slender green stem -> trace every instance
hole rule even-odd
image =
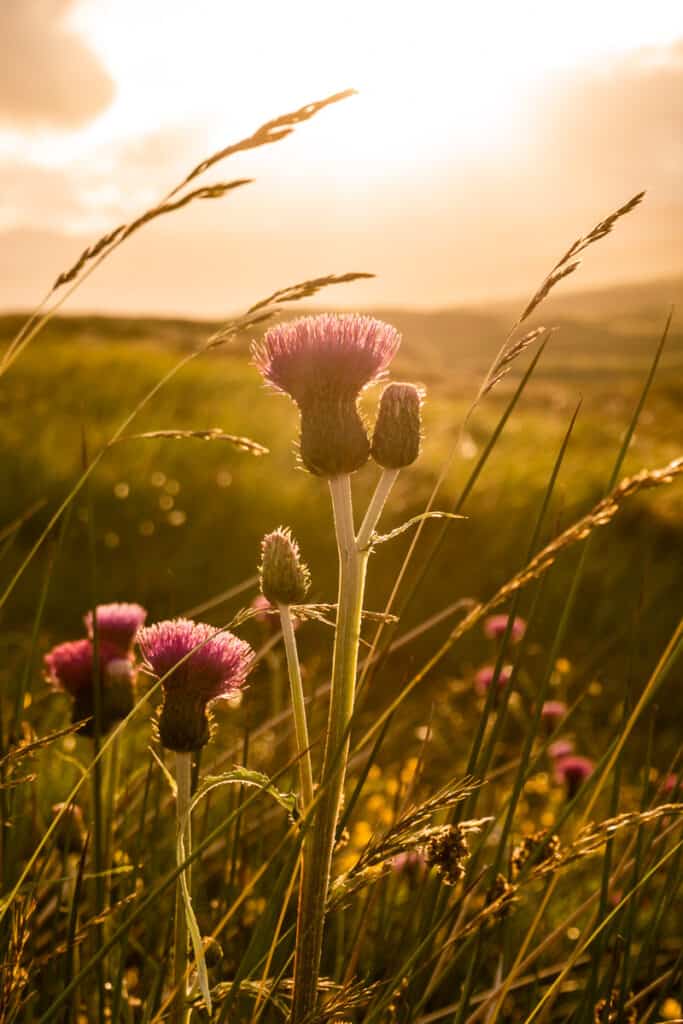
[[[292,1024],[300,1024],[315,1008],[332,857],[343,792],[349,748],[349,729],[354,707],[363,598],[369,549],[369,542],[396,474],[384,472],[380,479],[357,540],[355,535],[350,476],[344,475],[329,480],[339,558],[338,608],[333,657],[331,695],[321,782],[321,795],[309,840],[304,846],[304,860],[299,900],[292,1014]]]
[[[301,671],[291,611],[289,605],[279,604],[278,606],[285,647],[289,677],[297,746],[302,811],[312,804],[314,796],[310,744]]]
[[[363,551],[369,544],[385,503],[400,471],[396,469],[384,469],[380,477],[360,528],[356,539],[358,548]]]
[[[172,1018],[173,1024],[185,1024],[186,1016],[186,978],[188,963],[188,931],[182,892],[181,875],[178,875],[176,887],[173,977],[176,990]],[[175,769],[177,789],[176,802],[176,816],[178,837],[181,842],[182,860],[191,854],[191,842],[189,809],[191,797],[191,765],[192,759],[190,753],[175,753]],[[184,870],[187,887],[191,890],[190,871],[189,867]]]

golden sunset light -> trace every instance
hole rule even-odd
[[[683,1022],[683,746],[683,0],[0,0],[0,1024],[674,1024]]]
[[[75,308],[162,310],[167,282],[179,279],[183,251],[193,251],[194,281],[174,294],[173,312],[217,314],[248,300],[263,270],[274,283],[285,265],[305,276],[321,252],[331,266],[351,262],[377,273],[377,280],[354,291],[363,303],[445,305],[491,298],[488,246],[496,238],[498,293],[519,294],[529,273],[554,254],[566,229],[562,215],[548,218],[561,205],[568,222],[594,220],[603,205],[646,187],[650,196],[629,257],[606,250],[587,272],[587,281],[602,283],[637,276],[635,249],[647,251],[651,276],[679,270],[681,212],[678,184],[683,57],[683,9],[677,2],[577,4],[551,12],[542,2],[427,3],[352,2],[338,8],[314,2],[237,4],[200,0],[192,4],[154,0],[90,0],[44,3],[7,2],[0,15],[10,58],[0,113],[1,229],[15,253],[3,276],[0,299],[9,308],[32,304],[37,278],[45,286],[58,265],[100,233],[147,208],[202,156],[238,139],[278,114],[349,86],[359,93],[287,141],[282,155],[266,149],[233,161],[236,172],[256,179],[239,201],[185,214],[172,225],[155,226],[133,246],[126,269],[113,264],[74,299]],[[21,71],[43,60],[54,81],[41,85]],[[495,229],[502,207],[513,207],[507,240]]]

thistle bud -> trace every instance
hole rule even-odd
[[[299,604],[304,602],[310,586],[310,574],[308,568],[301,560],[298,545],[287,528],[281,528],[263,537],[261,549],[262,557],[259,573],[262,594],[273,606]]]
[[[300,456],[303,464],[312,474],[329,478],[354,472],[368,460],[370,445],[357,405],[362,390],[382,376],[398,349],[400,337],[393,327],[367,316],[322,314],[314,317],[305,317],[269,329],[261,344],[253,347],[254,362],[266,382],[278,391],[288,394],[297,403],[301,416]]]
[[[423,390],[415,385],[402,383],[390,383],[383,392],[380,401],[378,414],[372,441],[371,454],[376,463],[387,469],[400,469],[413,463],[419,455],[421,440],[421,406],[424,395]]]

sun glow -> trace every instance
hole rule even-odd
[[[197,0],[190,6],[179,0],[86,0],[71,19],[102,59],[117,84],[117,96],[111,108],[80,134],[36,142],[41,157],[58,164],[82,156],[89,150],[166,131],[195,134],[198,146],[218,146],[278,113],[351,85],[359,90],[360,101],[343,105],[316,124],[316,133],[299,133],[295,148],[306,163],[333,162],[360,177],[408,167],[450,153],[462,160],[492,148],[506,149],[514,145],[519,122],[515,114],[547,75],[581,67],[581,63],[639,47],[666,44],[683,31],[683,8],[678,2],[634,3],[611,4],[581,2],[548,11],[548,4],[522,0],[514,4],[501,0],[476,5],[446,0],[427,0],[419,5],[393,0],[353,1],[337,6],[304,0],[290,4],[260,1],[247,5]]]

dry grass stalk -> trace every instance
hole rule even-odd
[[[457,625],[450,635],[448,647],[492,611],[504,603],[516,592],[545,573],[553,564],[561,552],[578,542],[583,541],[596,528],[607,524],[614,518],[623,502],[643,490],[670,483],[683,472],[683,457],[679,457],[660,469],[643,470],[631,477],[624,479],[588,513],[545,546],[524,568],[501,587],[488,602],[475,606]]]
[[[145,224],[167,213],[174,212],[195,200],[219,198],[233,189],[249,183],[252,179],[237,179],[231,182],[214,184],[196,189],[179,198],[175,198],[191,181],[222,160],[234,154],[278,141],[291,133],[297,125],[309,119],[321,110],[354,94],[356,90],[345,90],[305,106],[266,123],[250,136],[217,152],[199,164],[156,205],[150,208],[130,223],[121,225],[107,233],[83,251],[73,266],[59,275],[52,287],[9,345],[0,362],[0,374],[4,373],[25,347],[46,324],[76,287],[108,256],[132,234]],[[72,286],[49,305],[54,293],[67,284]]]
[[[176,200],[163,202],[149,209],[130,223],[121,225],[101,238],[95,243],[84,250],[72,267],[60,274],[53,285],[51,291],[55,291],[63,285],[75,280],[85,265],[100,255],[105,255],[119,245],[144,225],[163,215],[180,209],[194,200],[220,198],[233,189],[252,183],[253,179],[237,179],[227,183],[219,183],[199,188]]]
[[[659,805],[642,812],[626,812],[603,821],[596,825],[590,824],[580,830],[575,840],[570,845],[561,848],[553,859],[539,864],[530,872],[529,877],[531,879],[546,875],[562,868],[571,863],[600,851],[608,841],[612,839],[617,832],[626,828],[639,828],[653,823],[665,818],[683,815],[683,803],[669,803]]]
[[[175,440],[196,439],[206,441],[221,441],[230,443],[237,448],[258,456],[269,454],[269,449],[258,443],[246,437],[226,433],[220,428],[212,428],[207,430],[176,430],[172,429],[151,431],[138,434],[126,435],[120,438],[118,443],[133,440],[140,440],[171,439]]]
[[[309,119],[325,107],[353,95],[354,90],[347,90],[310,104],[266,123],[250,136],[215,153],[201,162],[155,206],[150,208],[130,223],[124,224],[109,232],[85,250],[71,268],[59,275],[52,288],[52,292],[76,278],[84,266],[93,259],[113,249],[145,224],[158,217],[182,208],[194,200],[220,198],[232,189],[251,183],[253,179],[239,179],[226,183],[218,183],[196,189],[179,198],[175,198],[188,184],[213,166],[232,155],[278,141],[291,133],[297,125]]]
[[[575,272],[582,261],[577,258],[583,251],[609,234],[620,219],[635,209],[643,200],[646,192],[642,191],[598,223],[585,235],[577,239],[558,260],[529,301],[508,335],[493,363],[469,412],[468,417],[481,399],[492,390],[509,371],[510,365],[518,356],[544,333],[543,327],[530,332],[519,341],[513,342],[514,336],[519,328],[541,304],[558,283]]]

